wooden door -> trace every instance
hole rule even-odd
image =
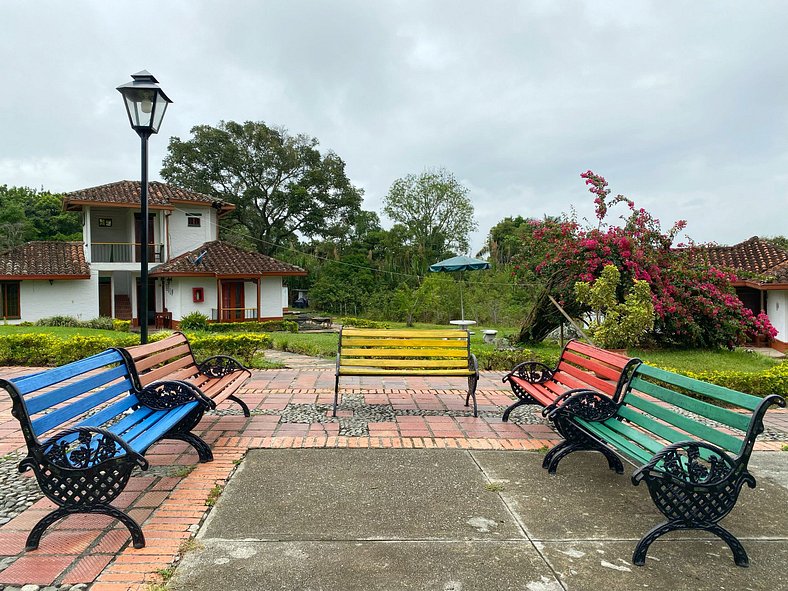
[[[222,321],[243,321],[245,316],[244,282],[222,282]]]
[[[112,317],[112,289],[111,278],[107,277],[99,277],[99,316],[104,317]]]
[[[154,238],[154,218],[155,214],[149,214],[148,219],[148,262],[157,262],[156,258]],[[141,259],[141,218],[140,214],[135,214],[135,261],[139,262]]]

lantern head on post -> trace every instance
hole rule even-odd
[[[132,75],[133,81],[117,87],[118,91],[123,95],[126,109],[128,114],[131,126],[141,137],[146,137],[157,133],[161,124],[168,104],[172,102],[161,89],[156,78],[148,71],[144,70]]]

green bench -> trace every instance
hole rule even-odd
[[[741,542],[718,523],[733,509],[743,484],[755,487],[755,479],[746,468],[757,436],[764,431],[763,418],[770,405],[785,406],[785,400],[777,395],[760,398],[649,366],[641,363],[635,370],[617,400],[591,390],[575,394],[553,409],[548,415],[564,439],[546,454],[542,466],[554,474],[559,463],[566,455],[579,450],[598,451],[605,456],[611,469],[623,474],[622,459],[636,467],[631,479],[634,486],[645,480],[652,499],[667,521],[653,528],[641,538],[633,553],[633,564],[644,565],[649,546],[658,538],[671,531],[689,529],[705,530],[723,539],[731,549],[737,566],[749,566],[748,558]]]

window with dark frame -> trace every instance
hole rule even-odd
[[[188,214],[187,215],[187,227],[201,227],[201,219],[198,215]]]
[[[193,303],[199,303],[204,302],[204,289],[201,287],[192,288],[193,296]]]
[[[3,318],[7,318],[16,319],[21,318],[20,293],[20,282],[0,282],[0,311],[2,311]]]

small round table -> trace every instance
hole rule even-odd
[[[476,321],[470,320],[450,320],[449,322],[450,324],[458,326],[458,328],[467,330],[468,327],[476,324]]]

